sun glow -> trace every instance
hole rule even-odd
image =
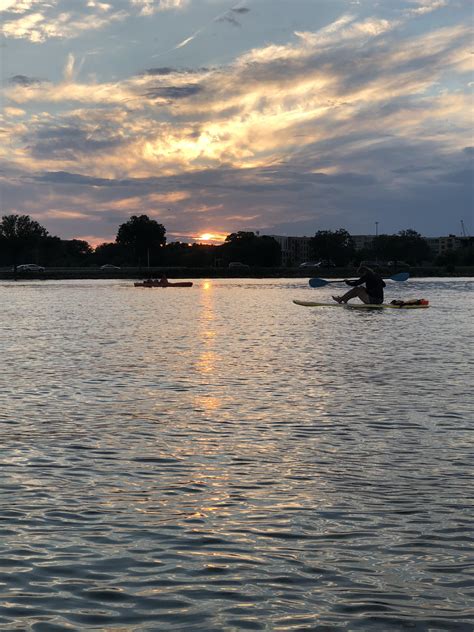
[[[214,244],[218,244],[222,243],[225,239],[227,235],[223,233],[219,233],[205,232],[196,237],[196,241],[203,243]]]

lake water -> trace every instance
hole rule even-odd
[[[195,280],[193,289],[134,289],[132,281],[6,282],[0,283],[0,431],[0,629],[51,632],[67,630],[142,631],[160,630],[267,630],[290,631],[471,630],[474,621],[473,518],[473,451],[474,279],[429,279],[387,284],[386,298],[429,298],[431,309],[363,311],[295,306],[291,299],[327,299],[338,285],[312,291],[304,279],[240,280]]]

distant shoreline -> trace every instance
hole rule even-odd
[[[116,270],[104,270],[92,268],[48,268],[43,272],[17,272],[16,277],[11,269],[0,269],[0,280],[43,280],[118,279],[136,279],[159,278],[164,272],[169,279],[233,278],[247,278],[251,279],[272,278],[309,278],[313,277],[334,278],[344,278],[357,276],[356,268],[332,268],[328,269],[318,268],[269,268],[251,267],[247,269],[209,268],[188,268],[158,267],[149,269],[126,267]],[[446,266],[428,267],[421,267],[380,268],[382,276],[392,276],[395,272],[408,271],[413,278],[445,277],[449,278],[462,277],[474,277],[474,266],[456,266],[452,268]]]

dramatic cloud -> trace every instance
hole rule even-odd
[[[64,1],[24,3],[8,9],[8,21],[19,26],[20,19],[42,15],[21,44],[49,52],[51,30],[41,32],[40,24],[54,24],[76,48],[62,47],[62,63],[22,64],[15,61],[3,91],[6,107],[1,122],[3,171],[0,177],[6,211],[23,210],[66,236],[86,235],[105,238],[113,234],[111,227],[133,213],[145,212],[165,223],[170,235],[254,229],[299,234],[343,226],[354,232],[369,232],[375,220],[389,232],[411,227],[428,234],[453,232],[452,215],[444,211],[456,204],[456,216],[467,219],[472,203],[472,150],[465,143],[471,132],[472,42],[466,14],[458,4],[451,5],[448,21],[446,1],[380,2],[380,13],[373,13],[373,3],[352,4],[352,13],[335,14],[322,24],[312,12],[298,14],[298,6],[310,7],[308,2],[281,4],[294,21],[294,31],[278,29],[268,0],[255,7],[216,0],[162,2],[123,0],[113,3],[71,0],[66,20]],[[144,56],[131,31],[153,27],[168,54],[163,64],[153,65],[156,43],[143,41],[148,54]],[[129,28],[131,47],[117,62],[117,29]],[[227,27],[221,21],[249,25],[256,15],[270,22],[260,25],[261,34]],[[74,28],[75,21],[86,14],[99,20],[87,33]],[[111,37],[95,42],[94,57],[88,47],[96,29],[106,28]],[[320,0],[329,12],[335,4]],[[224,43],[231,42],[235,49],[231,55]]]

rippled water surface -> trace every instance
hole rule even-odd
[[[431,300],[431,309],[367,311],[298,307],[291,299],[327,299],[332,289],[310,290],[305,280],[198,280],[191,289],[141,289],[129,281],[7,282],[0,284],[1,389],[0,394],[0,629],[53,632],[63,630],[149,631],[154,630],[470,630],[473,622],[473,404],[472,397],[474,285],[473,279],[417,280],[387,286],[387,298],[425,297]]]

